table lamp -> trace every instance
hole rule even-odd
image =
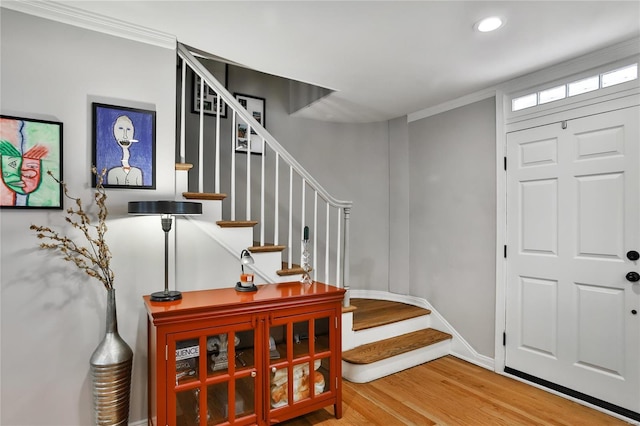
[[[247,249],[243,249],[240,255],[241,263],[241,272],[240,281],[236,285],[235,289],[238,291],[249,292],[258,290],[254,283],[254,273],[245,273],[244,268],[245,265],[250,265],[254,264],[254,260],[250,253]]]
[[[173,216],[178,215],[182,216],[187,215],[198,215],[202,214],[202,203],[179,201],[133,201],[128,203],[128,213],[138,215],[161,215],[161,220],[162,228],[165,234],[165,267],[164,271],[165,277],[164,286],[164,290],[152,293],[150,297],[150,301],[161,302],[166,302],[178,300],[182,298],[181,292],[175,290],[169,291],[168,286],[168,235],[172,226]]]

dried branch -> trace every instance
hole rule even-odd
[[[75,202],[75,207],[68,208],[65,220],[74,228],[79,230],[84,236],[88,244],[87,246],[79,245],[71,239],[48,227],[31,224],[30,229],[37,232],[36,237],[45,241],[40,244],[41,248],[56,251],[67,261],[73,262],[77,267],[88,275],[100,281],[106,289],[113,289],[114,274],[110,267],[110,263],[112,256],[105,239],[105,235],[108,229],[106,223],[108,212],[106,205],[107,196],[103,185],[106,168],[99,173],[94,165],[92,172],[96,177],[97,181],[94,196],[94,201],[98,207],[97,224],[93,224],[91,219],[83,208],[82,199],[70,196],[66,182],[57,179],[49,170],[48,175],[61,185],[64,195]]]

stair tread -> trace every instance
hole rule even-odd
[[[193,164],[189,163],[176,163],[175,166],[175,170],[182,171],[187,171],[193,168]]]
[[[289,265],[287,262],[283,261],[282,264],[282,269],[276,271],[277,275],[282,276],[296,275],[300,275],[304,273],[304,271],[301,266],[297,264],[293,264]]]
[[[269,252],[280,252],[287,248],[283,245],[266,244],[264,245],[255,245],[248,248],[249,251],[254,253]]]
[[[353,330],[357,331],[389,324],[425,315],[429,315],[431,311],[426,309],[404,303],[382,300],[358,298],[351,298],[351,304],[355,306],[357,310],[353,313]]]
[[[228,196],[222,193],[210,193],[188,192],[183,192],[182,194],[184,198],[188,199],[205,200],[223,200]]]
[[[243,227],[252,227],[254,226],[259,222],[255,221],[235,221],[221,220],[216,222],[217,225],[224,228]]]
[[[298,268],[289,268],[283,269],[276,271],[277,275],[282,276],[296,275],[300,275],[304,273],[304,270],[300,267]]]
[[[342,360],[355,364],[368,364],[438,343],[453,338],[450,334],[429,328],[409,333],[383,340],[363,345],[342,353]]]

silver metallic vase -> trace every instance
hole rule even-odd
[[[90,361],[93,386],[93,395],[96,425],[128,425],[130,392],[133,352],[126,342],[118,335],[115,294],[115,289],[108,290],[106,317],[106,334],[92,355]]]

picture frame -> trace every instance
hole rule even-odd
[[[204,114],[209,115],[216,116],[218,97],[214,90],[207,86],[205,81],[205,92],[202,102],[204,106]],[[227,86],[227,81],[228,65],[225,63],[210,61],[208,61],[209,67],[212,74],[218,81],[223,83],[225,88]],[[191,112],[199,114],[200,112],[200,77],[194,72],[192,72],[192,95]],[[227,107],[226,103],[222,102],[220,118],[227,118]]]
[[[2,182],[0,186],[0,208],[29,209],[63,209],[63,191],[61,186],[55,179],[62,182],[63,176],[62,150],[63,146],[63,123],[59,122],[5,115],[0,115],[0,167],[2,171]]]
[[[92,103],[92,131],[93,163],[98,171],[107,170],[102,186],[109,188],[156,189],[156,111],[96,103]],[[96,187],[96,177],[92,175],[92,187]]]
[[[266,128],[265,121],[265,113],[266,101],[264,98],[238,93],[234,93],[235,98],[253,117],[256,121]],[[250,136],[257,135],[253,128],[248,136],[247,133],[248,125],[242,118],[238,117],[236,124],[236,139],[235,152],[247,152],[247,148]],[[262,155],[262,141],[257,138],[251,140],[251,154]]]

